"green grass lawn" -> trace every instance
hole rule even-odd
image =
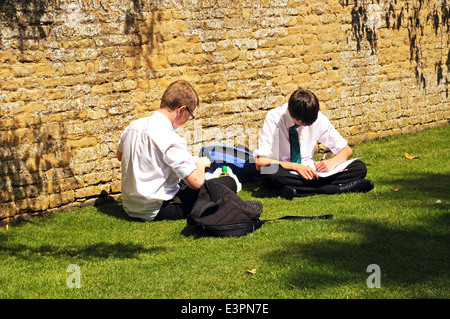
[[[368,166],[368,178],[374,181],[375,189],[363,194],[319,195],[289,201],[268,195],[259,183],[246,184],[239,194],[243,199],[258,199],[264,204],[263,219],[277,218],[286,215],[311,215],[334,214],[333,220],[276,221],[268,223],[248,236],[237,238],[200,238],[194,235],[184,220],[144,223],[131,221],[124,215],[120,203],[110,203],[95,207],[86,207],[32,220],[0,229],[0,298],[139,298],[183,299],[188,298],[265,298],[269,299],[334,298],[376,299],[381,298],[405,299],[410,298],[450,298],[449,246],[450,126],[413,134],[386,138],[360,144],[354,147],[354,157],[361,157]],[[373,274],[366,269],[371,263],[380,266],[380,288],[368,288],[366,279]],[[67,279],[73,274],[66,269],[72,264],[78,265],[81,282],[81,288],[68,288]],[[404,152],[421,157],[413,160],[405,158]],[[255,274],[246,272],[255,269]]]

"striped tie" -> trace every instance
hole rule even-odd
[[[297,163],[301,163],[301,155],[299,141],[298,133],[296,129],[300,126],[299,125],[295,125],[289,128],[289,134],[290,149],[291,155],[291,162]]]

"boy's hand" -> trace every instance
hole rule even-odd
[[[211,162],[210,161],[207,157],[202,157],[198,159],[196,163],[197,164],[204,166],[206,169],[206,167],[210,167],[211,166]]]
[[[315,167],[318,172],[327,172],[334,168],[332,163],[331,163],[327,160],[323,160],[325,161],[316,162],[314,163]]]
[[[298,172],[304,179],[309,180],[318,179],[319,177],[316,171],[309,167],[301,164],[294,164],[294,170]]]

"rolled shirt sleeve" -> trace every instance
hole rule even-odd
[[[170,166],[179,179],[184,179],[190,175],[196,168],[196,165],[195,165],[197,158],[193,156],[187,152],[187,148],[185,140],[179,138],[177,143],[173,143],[166,149],[164,159],[165,163]]]
[[[331,123],[328,118],[321,114],[320,125],[319,127],[321,132],[317,139],[319,142],[327,147],[335,154],[336,154],[346,146],[348,145],[347,139],[344,139]]]

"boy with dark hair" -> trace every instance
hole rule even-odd
[[[373,182],[365,178],[367,171],[365,164],[357,159],[350,162],[343,170],[320,178],[321,173],[329,172],[348,160],[353,153],[347,142],[337,131],[326,116],[320,112],[318,99],[311,91],[298,89],[289,97],[289,102],[268,112],[262,128],[259,133],[258,148],[255,152],[256,164],[257,168],[261,170],[264,186],[270,190],[288,199],[319,194],[333,194],[349,192],[367,192],[374,188]],[[336,156],[318,162],[313,161],[314,150],[317,140],[330,149]]]

